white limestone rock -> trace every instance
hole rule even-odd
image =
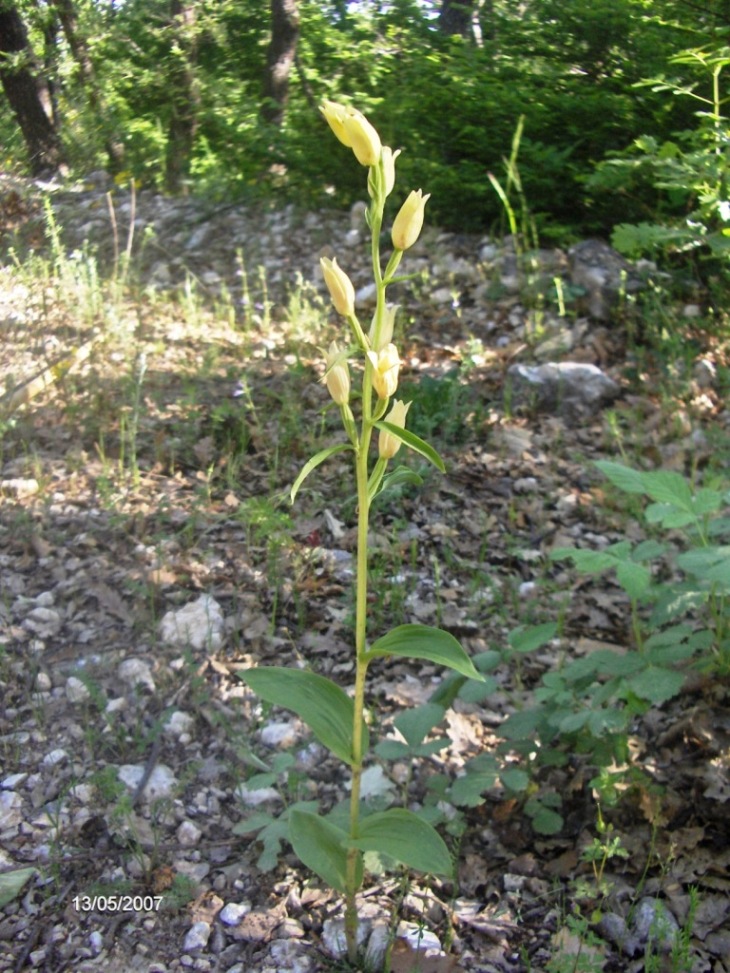
[[[223,644],[224,630],[224,618],[222,608],[212,596],[204,594],[181,609],[168,611],[160,622],[160,636],[165,643],[182,647],[189,646],[197,650],[218,651]]]

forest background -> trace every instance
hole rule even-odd
[[[309,208],[350,205],[361,193],[357,172],[345,163],[347,149],[330,144],[317,108],[322,99],[351,99],[374,123],[388,145],[408,145],[398,163],[403,185],[425,186],[432,195],[430,220],[451,230],[489,231],[501,215],[501,205],[487,174],[501,171],[520,117],[525,116],[519,163],[522,186],[541,238],[563,243],[592,234],[608,238],[615,225],[628,221],[647,225],[686,220],[705,195],[702,232],[711,234],[726,227],[727,130],[721,127],[720,102],[712,102],[713,68],[722,59],[730,22],[730,0],[459,0],[399,0],[350,3],[341,0],[0,0],[0,166],[7,171],[28,168],[37,175],[66,169],[79,176],[101,168],[127,183],[226,200],[293,200]],[[689,175],[666,179],[667,166],[679,166],[694,151],[703,156]],[[651,250],[657,240],[643,240],[640,249]]]

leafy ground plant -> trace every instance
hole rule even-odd
[[[673,471],[638,471],[610,460],[595,464],[618,490],[650,499],[643,513],[650,531],[656,530],[663,539],[650,538],[636,544],[624,539],[599,551],[564,547],[551,552],[554,560],[570,559],[579,570],[593,575],[613,571],[630,604],[631,645],[622,652],[603,647],[546,674],[536,691],[534,704],[509,716],[499,729],[508,746],[533,766],[566,764],[572,754],[581,754],[601,771],[591,784],[608,799],[612,788],[607,769],[612,765],[628,767],[630,763],[628,741],[630,722],[653,706],[664,704],[679,693],[687,678],[688,665],[725,677],[730,669],[730,544],[730,519],[727,515],[730,492],[708,487],[694,490],[684,477]],[[525,643],[528,652],[540,643]],[[560,827],[560,815],[555,813],[555,825]]]
[[[259,667],[242,672],[242,677],[263,700],[295,711],[322,744],[351,768],[351,795],[347,828],[308,807],[292,807],[288,814],[288,838],[300,860],[345,897],[345,925],[348,961],[357,962],[358,918],[355,899],[364,877],[364,853],[371,853],[422,871],[447,876],[453,873],[452,859],[444,840],[424,818],[401,807],[365,814],[360,799],[364,761],[369,749],[369,733],[364,718],[367,669],[373,660],[392,656],[418,658],[442,664],[471,679],[483,679],[454,636],[437,628],[413,624],[400,625],[368,645],[367,632],[369,511],[377,494],[395,484],[420,482],[419,476],[404,466],[388,472],[388,465],[404,444],[444,471],[443,461],[429,444],[404,427],[410,403],[394,398],[398,388],[400,357],[392,338],[397,306],[386,303],[386,288],[403,278],[395,275],[404,252],[416,242],[421,231],[428,195],[412,190],[395,217],[391,232],[393,251],[383,271],[380,252],[380,238],[387,198],[395,186],[395,164],[398,153],[383,145],[376,130],[358,110],[331,102],[324,102],[322,111],[336,137],[353,151],[359,163],[367,168],[372,264],[377,297],[374,317],[366,335],[355,311],[354,285],[335,259],[322,258],[322,271],[336,311],[347,321],[351,334],[347,347],[331,343],[324,380],[335,403],[339,406],[347,441],[319,451],[306,463],[291,490],[292,502],[305,479],[316,467],[335,455],[347,453],[352,457],[357,491],[357,545],[355,642],[355,684],[352,696],[332,681],[309,670],[283,667]],[[351,409],[350,359],[357,359],[362,377],[359,425]],[[377,431],[377,457],[370,454]]]

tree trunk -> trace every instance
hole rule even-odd
[[[443,0],[438,21],[439,30],[443,33],[449,35],[460,35],[467,38],[470,34],[472,27],[472,18],[476,0]]]
[[[0,3],[0,82],[20,128],[26,145],[31,172],[35,175],[57,172],[63,163],[63,153],[59,136],[53,123],[48,90],[40,81],[35,71],[33,53],[29,44],[25,27],[16,6],[11,3]]]
[[[174,194],[187,191],[187,183],[197,127],[200,98],[195,70],[197,55],[197,31],[194,0],[171,0],[170,11],[172,24],[171,28],[175,42],[170,53],[172,62],[169,74],[169,82],[171,98],[171,113],[168,128],[168,138],[165,167],[165,189]]]
[[[116,173],[122,171],[124,164],[124,155],[123,146],[114,140],[109,132],[108,115],[100,89],[95,69],[86,40],[79,31],[77,15],[72,0],[54,0],[54,6],[67,41],[76,63],[81,84],[91,115],[97,119],[103,133],[103,142],[108,161],[109,172]]]
[[[297,0],[271,0],[271,37],[267,55],[267,68],[264,81],[263,100],[261,114],[264,120],[280,127],[283,120],[288,96],[290,74],[295,61],[300,21]]]

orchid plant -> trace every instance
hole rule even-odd
[[[353,282],[335,259],[321,258],[322,272],[335,310],[344,318],[350,330],[346,344],[332,343],[327,354],[324,381],[331,396],[340,409],[345,436],[344,441],[320,451],[306,463],[290,490],[292,503],[305,479],[316,467],[337,454],[351,454],[357,491],[356,608],[354,630],[355,682],[351,694],[327,678],[306,669],[282,667],[254,667],[240,675],[262,699],[295,712],[329,751],[348,765],[352,774],[348,829],[310,810],[293,809],[289,817],[289,841],[301,861],[344,897],[348,961],[356,963],[358,936],[356,897],[364,879],[364,853],[375,852],[405,866],[436,875],[452,876],[454,866],[450,852],[438,832],[415,812],[398,807],[368,814],[361,801],[361,779],[370,744],[365,716],[366,679],[370,663],[377,658],[408,657],[442,664],[469,678],[483,679],[455,637],[441,629],[417,624],[400,625],[368,645],[366,628],[368,584],[368,530],[370,509],[375,496],[390,484],[422,481],[414,471],[402,466],[388,472],[389,465],[404,444],[444,471],[443,461],[432,447],[405,427],[410,404],[396,398],[401,357],[392,339],[398,307],[386,301],[387,288],[403,278],[395,275],[405,251],[414,245],[422,229],[428,196],[420,190],[409,192],[390,228],[393,250],[383,270],[379,243],[388,199],[396,184],[395,165],[399,152],[381,144],[379,134],[363,114],[353,108],[326,100],[321,110],[333,133],[368,171],[367,186],[370,202],[367,214],[376,294],[375,311],[367,334],[357,316]],[[353,413],[350,364],[358,361],[361,380],[358,420]]]

